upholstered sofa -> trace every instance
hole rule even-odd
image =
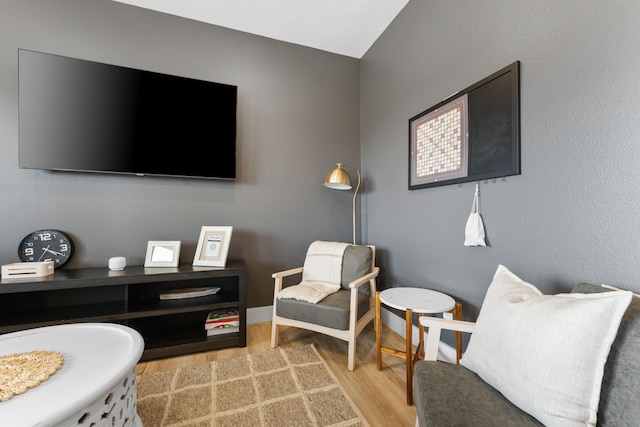
[[[621,321],[613,322],[609,329],[613,329],[610,342],[604,342],[605,352],[602,364],[593,381],[599,391],[591,401],[594,406],[590,411],[591,421],[579,423],[569,417],[564,419],[563,408],[553,408],[555,401],[545,403],[557,417],[551,421],[534,417],[506,398],[503,393],[490,385],[476,373],[462,364],[458,365],[436,360],[437,344],[432,339],[431,360],[417,361],[414,371],[414,395],[417,415],[416,426],[491,426],[592,425],[597,414],[597,426],[640,426],[640,405],[638,400],[640,395],[640,298],[635,293],[630,303],[621,310]],[[423,318],[428,338],[439,339],[440,329],[451,329],[449,323],[457,322],[446,319]],[[605,287],[586,284],[580,284],[568,295],[601,293],[611,291]],[[478,330],[472,322],[462,322],[464,331],[472,332],[470,346]],[[542,392],[546,393],[546,384],[551,389],[561,380],[561,372],[542,386]],[[592,313],[600,318],[600,324],[607,323],[605,314]],[[583,363],[579,352],[574,363],[579,367]],[[535,372],[528,380],[532,382],[540,381]],[[564,329],[569,322],[557,324],[557,328]],[[598,299],[600,295],[592,295],[586,299]],[[570,395],[573,387],[564,385]],[[581,353],[589,356],[591,352],[583,349]],[[486,298],[478,319],[478,324],[486,302]],[[582,376],[588,376],[592,372],[586,371]],[[495,352],[501,352],[503,348],[495,348]]]

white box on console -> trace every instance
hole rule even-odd
[[[1,271],[1,275],[2,279],[37,277],[44,277],[54,273],[54,265],[53,261],[46,261],[42,262],[28,262],[7,264],[2,266]]]

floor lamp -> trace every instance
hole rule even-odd
[[[326,176],[323,185],[329,188],[339,190],[349,190],[352,188],[350,176],[343,168],[351,168],[355,170],[357,174],[358,180],[353,197],[352,217],[353,239],[353,244],[356,245],[356,198],[361,182],[361,177],[360,172],[357,167],[349,165],[345,165],[341,163],[337,163],[337,167],[330,171]]]

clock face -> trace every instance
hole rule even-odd
[[[71,257],[73,253],[73,243],[70,238],[60,231],[56,230],[39,230],[31,233],[24,238],[19,245],[18,252],[19,258],[24,262],[41,262],[49,260],[54,262],[54,267],[58,268],[65,264]]]

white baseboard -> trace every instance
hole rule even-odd
[[[382,324],[388,327],[401,336],[405,338],[405,320],[383,307],[381,309],[381,318]],[[273,306],[265,306],[261,307],[247,308],[247,324],[263,323],[271,321]],[[456,357],[456,349],[441,341],[439,347],[438,359],[452,363],[455,363]],[[413,345],[417,345],[419,341],[419,328],[414,325],[412,329],[412,341]]]
[[[269,306],[257,307],[247,309],[247,324],[252,324],[259,323],[270,322],[272,318],[273,306]]]

